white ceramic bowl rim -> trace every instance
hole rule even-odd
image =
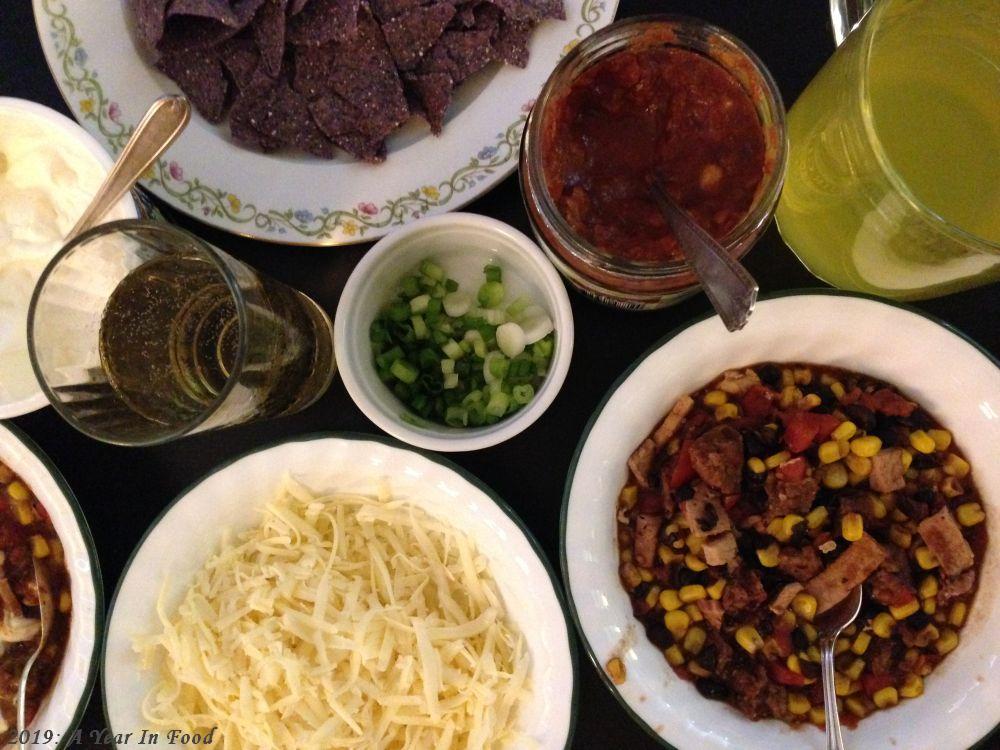
[[[81,506],[65,479],[52,461],[25,433],[9,422],[0,422],[0,433],[6,430],[41,464],[57,487],[73,514],[88,554],[95,599],[94,638],[86,681],[82,688],[78,704],[72,717],[54,749],[62,750],[71,746],[74,732],[82,719],[94,687],[97,675],[105,620],[103,581],[95,543]],[[51,727],[32,727],[43,733]],[[57,673],[56,682],[61,678],[61,671]]]
[[[562,279],[534,241],[522,232],[504,222],[482,215],[463,212],[423,218],[383,238],[367,251],[355,268],[344,287],[334,319],[334,342],[341,377],[351,398],[374,424],[394,437],[416,447],[441,451],[470,451],[489,447],[510,439],[532,425],[549,407],[562,387],[570,365],[574,343],[574,329],[572,309]],[[505,235],[531,260],[545,294],[555,326],[556,345],[551,366],[538,393],[526,407],[491,426],[453,430],[436,425],[417,431],[401,420],[388,415],[367,396],[358,368],[372,367],[371,362],[358,362],[344,354],[344,338],[349,335],[367,335],[367,328],[348,331],[347,326],[354,314],[355,300],[372,269],[395,247],[412,235],[436,228],[459,227],[464,225]]]
[[[124,565],[108,608],[107,623],[112,622],[121,588],[136,557],[150,535],[169,512],[198,486],[215,474],[248,457],[291,442],[305,442],[329,439],[375,442],[391,448],[412,452],[431,462],[450,470],[485,494],[515,525],[522,533],[547,574],[564,621],[572,671],[569,723],[564,750],[572,748],[578,710],[578,694],[579,666],[573,628],[570,623],[570,609],[553,566],[535,536],[510,505],[487,484],[470,472],[440,455],[408,446],[392,438],[350,431],[339,432],[332,431],[308,433],[290,438],[282,438],[243,452],[216,466],[183,489],[156,516],[136,544]],[[106,655],[108,628],[100,635],[104,642],[100,659],[102,707],[106,725],[110,728],[111,722],[107,707]]]
[[[14,97],[0,97],[0,110],[6,109],[23,112],[40,117],[59,129],[85,147],[88,152],[95,157],[104,168],[109,171],[114,162],[110,155],[90,133],[74,120],[49,107],[33,101]],[[7,419],[27,414],[47,406],[49,402],[39,385],[37,392],[16,401],[0,404],[0,419]],[[127,193],[117,205],[131,205],[132,210],[130,218],[136,218],[137,214],[134,204]]]
[[[628,378],[641,364],[662,347],[688,328],[717,316],[713,311],[681,324],[660,338],[630,364],[612,384],[594,409],[584,428],[572,457],[565,481],[559,523],[559,565],[571,619],[589,660],[599,674],[601,680],[630,718],[661,746],[670,750],[679,750],[663,738],[637,714],[613,684],[587,637],[579,617],[571,589],[566,544],[566,531],[570,497],[579,459],[594,426],[609,401]],[[788,297],[814,295],[863,299],[895,307],[922,317],[940,326],[968,343],[1000,369],[1000,360],[962,331],[932,315],[910,305],[870,294],[825,288],[801,288],[771,293],[759,297],[760,302]],[[979,740],[971,750],[988,747],[990,741],[1000,733],[999,723]]]

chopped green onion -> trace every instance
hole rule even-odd
[[[524,351],[525,347],[525,335],[523,329],[516,323],[510,321],[499,326],[496,333],[497,344],[501,351],[508,357],[516,357]]]
[[[450,426],[455,427],[465,427],[468,423],[468,412],[466,408],[461,406],[448,406],[445,416],[445,423]]]
[[[498,265],[490,264],[484,267],[484,272],[487,282],[502,282],[502,270]]]
[[[419,373],[417,369],[407,361],[401,359],[393,362],[390,368],[390,372],[401,382],[407,384],[411,384],[415,382]]]
[[[401,291],[404,297],[411,299],[421,294],[420,279],[416,276],[406,276],[401,283]]]
[[[461,359],[465,354],[465,352],[454,339],[448,339],[446,343],[442,347],[442,349],[449,358],[456,360]]]
[[[448,390],[454,389],[458,386],[459,382],[459,375],[456,373],[452,373],[444,376],[443,389]]]
[[[466,314],[471,306],[471,299],[468,294],[456,291],[448,294],[443,298],[443,304],[446,314],[452,317],[460,317]]]
[[[510,402],[510,397],[501,391],[492,394],[489,401],[486,406],[486,414],[490,416],[500,417],[504,415]]]
[[[521,384],[512,386],[512,399],[515,404],[524,405],[530,402],[534,396],[534,387],[530,384]]]
[[[438,265],[429,259],[425,259],[420,266],[420,273],[437,282],[443,281],[445,278],[444,270]]]
[[[417,340],[423,340],[429,338],[429,331],[423,318],[419,316],[415,316],[411,318],[411,322],[415,336]]]
[[[517,298],[506,308],[506,312],[510,318],[516,320],[527,308],[533,304],[531,299],[527,295],[522,295]]]
[[[398,323],[406,320],[410,315],[411,311],[408,305],[404,303],[395,303],[389,307],[387,313],[390,320]]]
[[[449,278],[445,280],[445,288],[448,293],[455,292],[459,289],[459,285],[457,281],[453,279]]]
[[[447,375],[451,374],[455,372],[455,360],[448,358],[440,360],[440,365],[441,371],[443,375]]]
[[[477,298],[478,303],[483,307],[488,308],[493,308],[498,307],[502,303],[504,295],[504,288],[502,283],[497,281],[488,281],[482,285],[478,291]]]

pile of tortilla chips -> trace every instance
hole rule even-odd
[[[216,124],[227,118],[235,140],[266,151],[290,146],[324,158],[334,158],[337,147],[361,159],[377,163],[386,157],[385,138],[414,114],[425,118],[434,132],[439,133],[455,86],[493,61],[525,67],[528,57],[528,44],[533,27],[544,18],[564,18],[562,0],[130,0],[141,40],[157,53],[157,66],[178,84],[204,118]]]

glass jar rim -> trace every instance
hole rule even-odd
[[[863,33],[861,54],[858,59],[860,86],[859,107],[865,135],[882,172],[900,196],[915,210],[943,233],[961,243],[978,245],[995,254],[1000,254],[1000,241],[993,241],[957,226],[931,208],[917,196],[894,166],[877,131],[872,113],[870,72],[876,35],[888,9],[890,2],[879,2],[871,9],[864,21],[862,30],[856,29],[854,33]]]
[[[40,387],[51,405],[71,426],[90,437],[108,443],[130,447],[143,447],[159,445],[189,434],[215,414],[235,387],[241,374],[249,345],[247,326],[248,317],[244,295],[231,269],[222,261],[214,247],[189,231],[164,222],[146,219],[124,219],[97,225],[69,240],[51,259],[40,274],[28,306],[27,325],[27,337],[29,360]],[[55,395],[44,377],[36,356],[34,342],[35,312],[44,285],[58,264],[81,245],[95,238],[121,232],[126,230],[150,230],[183,236],[185,240],[193,243],[209,258],[226,283],[236,307],[239,330],[236,364],[219,393],[197,416],[168,432],[151,439],[131,441],[117,441],[89,430],[68,412],[63,409],[61,400]]]
[[[534,181],[536,197],[543,219],[557,233],[571,242],[573,249],[585,261],[611,274],[632,277],[671,277],[693,274],[692,266],[684,259],[665,262],[639,262],[627,260],[607,253],[580,236],[568,223],[557,208],[548,190],[541,158],[541,147],[530,145],[541,139],[542,120],[546,106],[559,90],[597,60],[606,45],[622,37],[627,39],[657,26],[692,29],[704,36],[721,40],[726,47],[746,59],[759,80],[768,109],[773,117],[777,143],[771,171],[763,176],[763,185],[750,209],[741,220],[720,242],[728,248],[766,223],[772,214],[783,184],[787,160],[787,133],[783,100],[773,76],[753,50],[733,34],[703,20],[679,14],[647,14],[618,21],[599,30],[579,43],[561,59],[548,78],[533,107],[524,130],[525,168],[532,169],[540,178]],[[573,71],[573,77],[566,81],[561,80],[571,68],[592,52],[595,58]],[[700,50],[676,39],[675,45],[703,54]],[[712,58],[715,62],[728,68],[719,60]],[[608,54],[619,51],[618,46]],[[739,255],[749,251],[747,246]]]

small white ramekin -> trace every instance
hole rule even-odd
[[[0,97],[0,111],[12,111],[38,118],[77,142],[98,161],[106,173],[111,170],[113,159],[97,140],[75,121],[46,106],[27,100],[11,97]],[[0,402],[0,419],[7,419],[23,415],[48,405],[47,399],[39,386],[34,393],[12,402]],[[125,195],[114,210],[111,218],[137,218],[138,214],[136,205],[130,195]],[[30,369],[30,363],[25,365]]]
[[[574,338],[573,317],[568,297],[560,277],[535,243],[521,232],[495,219],[468,213],[453,213],[422,219],[380,240],[362,257],[343,290],[334,321],[334,340],[337,365],[349,394],[365,415],[383,431],[413,446],[440,451],[470,451],[492,446],[515,436],[535,422],[553,401],[564,381],[571,360]],[[509,299],[525,292],[550,313],[555,328],[555,344],[550,369],[532,401],[521,410],[491,426],[456,428],[416,420],[402,403],[376,375],[368,330],[382,306],[394,296],[400,279],[427,257],[437,259],[464,290],[475,290],[482,279],[482,267],[493,261],[503,268],[505,286],[510,287]]]

